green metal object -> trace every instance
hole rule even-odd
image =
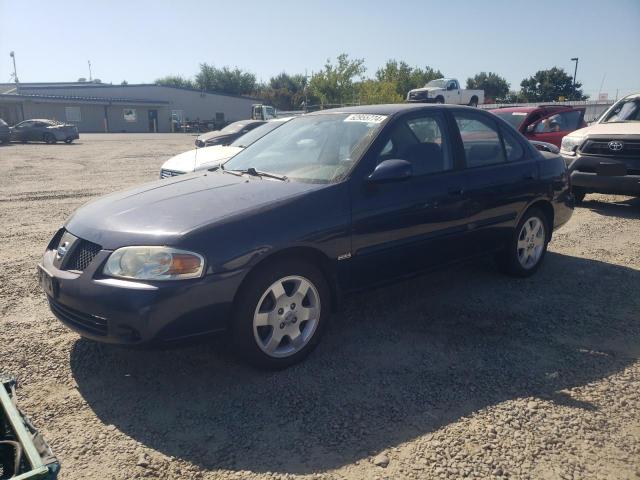
[[[13,452],[11,462],[7,455],[0,458],[0,479],[23,480],[52,480],[56,478],[60,465],[48,446],[33,426],[17,407],[15,401],[15,380],[6,378],[0,378],[0,444]]]

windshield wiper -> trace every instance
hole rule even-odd
[[[223,173],[229,173],[236,176],[242,176],[243,172],[242,171],[234,170],[229,170],[225,169],[223,164],[222,164],[219,166],[221,171],[223,171]]]
[[[252,167],[246,169],[230,170],[224,170],[230,172],[237,172],[240,174],[247,174],[253,176],[271,178],[283,181],[288,181],[288,177],[283,175],[279,175],[267,172],[257,170]]]

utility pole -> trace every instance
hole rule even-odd
[[[89,74],[89,82],[92,82],[92,77],[91,66],[91,62],[92,61],[88,60]]]
[[[16,66],[15,55],[14,51],[11,51],[10,54],[11,59],[12,57],[13,63],[13,75],[14,81],[16,85],[16,91],[18,88],[19,84],[19,80],[17,74]]]
[[[572,59],[570,60],[575,62],[575,66],[573,80],[573,91],[575,97],[576,91],[576,79],[578,64],[579,58],[577,57],[571,58]]]

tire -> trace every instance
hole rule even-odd
[[[282,369],[302,361],[317,345],[326,327],[331,309],[329,288],[321,270],[311,263],[285,259],[267,264],[254,273],[241,288],[234,304],[233,324],[231,328],[234,342],[239,354],[254,366],[264,369]],[[309,316],[308,320],[301,320],[300,316]]]
[[[67,144],[71,144],[73,142],[73,138],[69,137],[64,140],[64,142]]]
[[[584,190],[574,188],[572,192],[574,196],[576,206],[577,205],[579,205],[583,203],[586,193]]]
[[[445,97],[439,96],[437,98],[436,96],[436,100],[435,103],[438,104],[443,104],[445,103],[444,98]]]
[[[49,133],[45,133],[43,136],[43,141],[48,144],[55,144],[57,141],[56,137],[53,134]]]
[[[530,208],[523,216],[519,222],[508,244],[498,257],[498,264],[505,273],[518,277],[527,277],[533,275],[541,265],[546,254],[550,233],[549,219],[539,208]]]
[[[469,106],[478,108],[478,98],[474,96],[475,97],[472,97],[469,103]]]

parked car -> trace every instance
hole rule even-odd
[[[0,119],[0,144],[8,143],[10,140],[10,128],[7,124],[3,119]]]
[[[563,137],[573,131],[586,126],[584,119],[585,109],[562,105],[542,105],[538,106],[512,106],[488,110],[507,122],[530,140],[553,144],[559,148]]]
[[[11,141],[26,143],[30,141],[42,141],[49,144],[53,144],[59,141],[63,141],[68,144],[79,138],[78,128],[75,125],[47,119],[31,119],[20,122],[11,128]]]
[[[265,123],[265,120],[242,120],[240,121],[234,122],[219,130],[208,132],[197,137],[195,143],[197,147],[201,147],[217,145],[228,145],[239,137]]]
[[[257,140],[289,120],[289,118],[271,120],[244,134],[228,145],[218,145],[194,149],[177,155],[167,160],[162,166],[160,172],[160,178],[167,178],[195,171],[204,170],[217,167],[236,154]]]
[[[640,196],[640,92],[623,98],[610,107],[594,124],[573,132],[562,140],[561,153],[569,167],[574,195],[579,203],[587,193],[604,193]]]
[[[482,110],[464,107],[407,104],[351,107],[322,111],[296,117],[244,149],[218,169],[151,183],[98,199],[78,209],[50,241],[37,271],[52,312],[68,327],[95,341],[134,345],[157,340],[167,340],[229,329],[237,350],[257,366],[279,368],[301,361],[317,344],[338,301],[344,293],[412,275],[435,266],[489,253],[496,254],[502,269],[515,276],[530,276],[541,266],[553,229],[569,221],[573,206],[565,163],[560,156],[539,152],[505,122]]]
[[[422,88],[410,90],[407,95],[407,101],[411,102],[448,104],[467,105],[476,107],[480,104],[484,103],[484,90],[478,90],[461,89],[458,80],[453,78],[441,78],[429,82]]]

